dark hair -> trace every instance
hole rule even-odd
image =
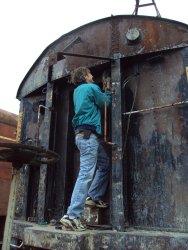
[[[86,67],[79,67],[77,68],[71,72],[71,82],[76,85],[80,83],[82,83],[86,81],[85,78],[85,77],[89,72],[90,74],[90,70]]]

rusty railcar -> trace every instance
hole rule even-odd
[[[188,243],[188,199],[187,195],[188,183],[188,132],[187,128],[188,118],[187,104],[188,98],[188,28],[186,24],[164,18],[126,15],[105,18],[82,26],[62,36],[46,48],[33,65],[23,80],[18,90],[17,97],[20,101],[20,129],[18,133],[20,141],[28,141],[33,145],[39,145],[57,152],[60,156],[60,160],[54,165],[29,166],[25,165],[21,168],[14,224],[12,236],[16,239],[22,240],[25,247],[49,249],[176,249],[187,249]],[[70,200],[71,194],[79,167],[79,155],[74,143],[74,135],[71,123],[73,112],[73,104],[72,95],[74,88],[70,81],[70,71],[79,66],[88,66],[93,74],[97,83],[102,86],[102,75],[105,71],[111,76],[113,95],[111,108],[108,112],[107,121],[107,133],[108,141],[112,142],[110,149],[112,170],[109,188],[106,198],[110,205],[105,211],[93,211],[97,217],[98,225],[83,233],[72,233],[54,229],[44,225],[54,218],[59,219],[66,210]]]
[[[7,214],[8,200],[10,189],[10,187],[12,176],[13,171],[12,164],[7,162],[0,162],[0,242],[2,243],[4,227],[6,215]],[[18,116],[16,114],[0,109],[0,142],[10,142],[15,141],[16,137],[16,133],[17,123]]]

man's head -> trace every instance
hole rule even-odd
[[[93,81],[93,77],[90,71],[87,67],[80,67],[78,68],[77,68],[74,70],[73,71],[71,74],[71,82],[75,84],[75,85],[79,85],[78,84],[86,82],[87,83],[92,83]]]

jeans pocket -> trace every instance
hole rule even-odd
[[[77,135],[75,141],[77,146],[81,153],[87,152],[92,150],[93,151],[99,150],[98,149],[99,143],[96,136],[95,135],[91,135],[89,139],[85,139],[81,138],[78,136]]]

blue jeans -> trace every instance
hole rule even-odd
[[[104,194],[108,185],[110,165],[109,163],[109,159],[103,147],[99,143],[96,135],[92,133],[89,139],[84,139],[78,135],[76,137],[76,144],[80,152],[80,168],[76,183],[72,194],[70,206],[68,207],[67,214],[73,216],[77,217],[81,217],[84,209],[86,199],[88,195],[94,200],[100,200]],[[92,182],[89,189],[89,185],[92,180]],[[96,169],[96,174],[95,172]],[[94,176],[95,173],[95,178]]]

